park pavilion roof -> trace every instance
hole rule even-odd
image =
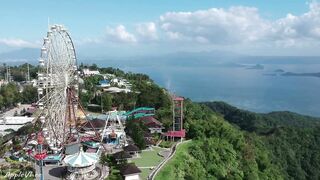
[[[64,161],[68,166],[75,167],[84,167],[92,165],[96,163],[98,159],[96,154],[94,153],[89,153],[83,152],[83,151],[82,147],[79,152],[75,154],[71,155],[67,155],[64,160]]]
[[[113,155],[114,159],[117,160],[127,159],[132,157],[128,152],[124,151],[119,151],[121,152],[118,152],[114,154]]]
[[[128,165],[124,165],[121,169],[120,167],[120,173],[124,176],[134,174],[141,173],[141,170],[134,164],[126,164]]]
[[[136,152],[140,150],[136,145],[132,144],[131,144],[127,146],[126,145],[123,149],[125,150],[123,151],[132,152]]]

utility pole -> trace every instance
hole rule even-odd
[[[5,77],[6,82],[9,82],[7,83],[11,82],[11,76],[10,67],[8,66],[6,70],[7,71],[6,74],[6,79]]]
[[[30,73],[29,64],[27,62],[27,74],[26,81],[29,82],[30,82]]]

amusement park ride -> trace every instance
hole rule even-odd
[[[173,114],[173,124],[172,131],[169,131],[164,134],[164,136],[169,137],[170,137],[174,142],[175,138],[179,138],[181,141],[184,137],[185,139],[186,133],[184,128],[183,130],[184,109],[183,111],[184,105],[184,98],[173,95],[172,96],[172,100],[173,104],[172,108]]]
[[[41,129],[35,134],[30,134],[26,143],[29,155],[35,159],[40,166],[41,174],[41,179],[43,179],[42,172],[42,168],[44,161],[49,162],[55,161],[59,163],[64,159],[65,164],[72,166],[72,162],[66,161],[73,158],[65,154],[65,146],[71,143],[81,143],[84,141],[94,141],[99,143],[101,135],[92,128],[95,133],[88,133],[80,129],[85,123],[92,123],[86,119],[82,120],[77,116],[77,112],[81,111],[85,114],[84,110],[78,100],[78,74],[76,54],[72,40],[66,29],[61,25],[54,25],[50,27],[44,40],[39,61],[40,70],[38,74],[38,95],[39,99],[37,104],[40,112],[36,123]],[[73,167],[68,168],[73,177],[79,179],[91,179],[88,174],[88,167],[92,170],[94,169],[92,165],[97,161],[97,155],[100,150],[100,146],[94,157],[80,150],[72,156],[79,159],[87,157],[92,157],[92,162],[85,164],[77,164]],[[87,168],[86,172],[82,168]]]

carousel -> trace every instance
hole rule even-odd
[[[67,155],[64,159],[64,162],[67,166],[68,174],[68,178],[66,179],[75,179],[80,180],[84,179],[87,180],[91,180],[95,179],[99,177],[99,173],[96,169],[95,163],[96,164],[98,160],[97,154],[95,153],[88,153],[83,151],[82,147],[81,147],[79,152],[75,154],[71,155]]]

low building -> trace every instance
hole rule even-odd
[[[113,153],[113,157],[117,164],[119,164],[124,161],[128,161],[126,160],[133,157],[127,152],[125,151],[121,151],[119,152],[118,152],[114,154]]]
[[[126,153],[127,151],[130,155],[134,156],[138,155],[137,154],[140,150],[136,145],[132,144],[131,144],[127,146],[126,146],[123,148]]]
[[[112,74],[106,73],[108,74],[103,74],[103,77],[106,79],[111,79],[117,77],[113,74]]]
[[[131,90],[126,88],[111,87],[109,88],[104,88],[103,90],[104,92],[115,93],[121,93],[122,92],[127,93],[131,92]]]
[[[139,180],[141,179],[140,174],[141,174],[141,170],[134,164],[127,164],[120,168],[120,173],[122,176],[124,180]]]
[[[132,86],[128,81],[128,80],[120,78],[114,78],[111,80],[111,84],[112,83],[116,85],[121,87],[124,86],[127,88]]]
[[[100,75],[100,72],[97,70],[83,69],[83,71],[82,71],[84,76],[87,77],[89,76]]]
[[[100,80],[99,83],[99,87],[105,88],[106,87],[110,87],[110,81],[105,79],[104,80]]]
[[[160,122],[152,116],[145,116],[140,118],[140,122],[141,120],[145,126],[149,129],[149,131],[151,134],[156,133],[162,133],[162,131],[164,128],[161,122]]]
[[[11,129],[15,131],[16,131],[20,128],[28,123],[33,121],[34,119],[33,117],[15,116],[13,117],[5,117],[1,119],[0,120],[0,134],[4,135],[8,133],[8,132],[4,131],[7,129]]]

